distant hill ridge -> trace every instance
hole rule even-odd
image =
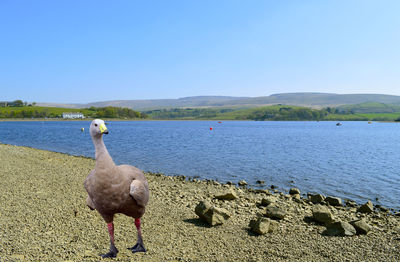
[[[38,106],[62,107],[71,108],[105,107],[110,106],[131,108],[135,110],[142,110],[168,108],[203,107],[253,107],[278,104],[300,106],[317,108],[328,107],[332,107],[373,102],[396,105],[400,106],[400,96],[379,94],[343,94],[321,93],[305,93],[288,93],[274,94],[269,96],[255,97],[242,97],[220,96],[197,96],[174,99],[160,99],[138,100],[115,100],[89,103],[87,104],[68,104],[46,103],[37,103]]]

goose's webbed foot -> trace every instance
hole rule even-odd
[[[133,247],[129,248],[127,248],[133,252],[131,253],[142,252],[146,252],[146,250],[143,244],[143,243],[138,242],[138,243],[133,246]]]
[[[110,251],[109,252],[105,254],[103,254],[99,255],[103,258],[113,258],[117,257],[118,252],[119,252],[117,248],[113,245],[110,247]]]

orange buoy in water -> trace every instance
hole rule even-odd
[[[218,123],[223,123],[220,121],[218,121]]]
[[[212,126],[211,128],[210,126],[210,130],[213,130]]]

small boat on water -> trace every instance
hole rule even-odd
[[[338,122],[337,124],[336,122],[336,126],[342,126],[342,123]]]

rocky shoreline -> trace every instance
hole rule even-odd
[[[115,232],[116,244],[120,251],[115,261],[307,261],[400,261],[400,216],[381,207],[366,203],[362,206],[350,201],[314,194],[303,195],[295,187],[286,194],[275,190],[251,189],[209,180],[205,181],[181,176],[177,177],[146,173],[152,195],[142,225],[144,241],[149,252],[142,254],[131,254],[127,248],[136,242],[135,227],[131,219],[119,214],[115,220]],[[89,210],[85,205],[86,193],[83,187],[83,181],[94,165],[94,160],[41,150],[0,144],[0,261],[100,261],[98,255],[108,249],[108,238],[107,227],[98,214]]]

